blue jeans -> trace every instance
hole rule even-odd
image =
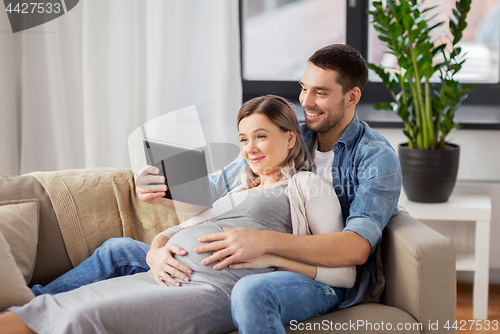
[[[148,244],[124,237],[119,238],[113,238],[106,241],[98,248],[94,252],[91,256],[79,265],[50,283],[46,286],[36,285],[31,289],[35,296],[43,294],[48,294],[52,295],[63,292],[69,291],[85,285],[110,278],[134,274],[148,271],[149,267],[146,262],[146,255],[150,247]]]
[[[339,309],[339,305],[343,300],[343,289],[334,288],[297,273],[282,271],[245,276],[237,282],[233,288],[231,296],[231,310],[234,323],[242,334],[253,333],[271,334],[276,333],[285,333],[284,325],[289,325],[292,320],[301,321]]]

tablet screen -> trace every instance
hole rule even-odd
[[[205,152],[201,149],[150,139],[143,139],[147,163],[158,168],[161,174],[165,176],[168,189],[167,193],[165,197],[173,200],[192,204],[210,208],[212,207],[212,200],[205,156]]]

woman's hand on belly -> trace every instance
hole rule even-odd
[[[186,255],[187,253],[184,249],[172,244],[166,244],[160,246],[163,242],[153,243],[147,254],[146,260],[149,266],[157,284],[167,286],[170,284],[176,286],[180,286],[179,282],[172,277],[175,277],[186,282],[190,280],[187,274],[191,274],[192,270],[182,263],[177,260],[173,257],[174,254],[182,256]],[[168,241],[168,238],[164,238]]]

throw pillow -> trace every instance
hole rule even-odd
[[[29,302],[34,296],[30,289],[26,285],[22,274],[18,267],[14,258],[11,253],[11,249],[5,238],[0,230],[0,265],[2,269],[0,272],[0,312],[1,312],[12,306],[21,306]]]
[[[38,239],[39,213],[39,203],[38,199],[23,199],[10,201],[0,202],[0,229],[10,246],[12,254],[27,284],[30,282],[33,271],[36,258]]]
[[[21,305],[33,298],[33,295],[27,285],[30,281],[32,276],[36,257],[38,238],[39,208],[39,201],[36,199],[29,199],[25,200],[20,200],[0,202],[0,266],[2,269],[0,276],[0,286],[2,287],[0,294],[0,311],[12,305]]]

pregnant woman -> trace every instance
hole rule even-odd
[[[312,163],[306,148],[295,113],[287,101],[277,96],[268,95],[251,100],[244,104],[238,114],[237,122],[243,154],[248,164],[241,176],[242,186],[217,201],[212,209],[176,227],[166,230],[156,238],[169,239],[167,243],[184,250],[186,255],[174,257],[193,271],[188,281],[178,281],[168,286],[156,284],[160,277],[151,271],[144,273],[110,279],[85,286],[75,290],[55,295],[40,295],[23,307],[12,307],[0,316],[0,332],[7,333],[225,333],[236,329],[231,317],[230,296],[232,288],[239,279],[247,275],[278,270],[289,270],[309,277],[337,288],[331,288],[333,298],[343,299],[343,288],[351,287],[355,280],[355,267],[335,268],[322,268],[276,256],[266,255],[256,259],[258,269],[237,269],[227,268],[216,270],[201,263],[210,253],[196,253],[194,249],[203,244],[197,241],[199,237],[221,231],[225,228],[240,227],[300,234],[314,234],[341,231],[344,227],[340,206],[333,188],[320,177],[310,172]]]

